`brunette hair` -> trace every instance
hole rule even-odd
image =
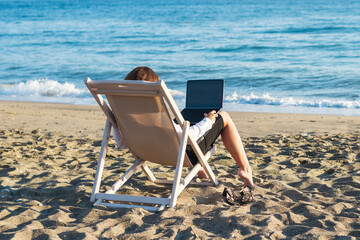
[[[158,75],[150,68],[145,66],[138,66],[127,74],[127,76],[123,79],[126,80],[140,80],[154,82],[158,82],[159,78],[160,79]]]

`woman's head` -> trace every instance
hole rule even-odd
[[[128,73],[124,80],[140,80],[154,82],[158,82],[159,78],[159,77],[151,68],[144,66],[140,66],[138,67],[137,67]]]

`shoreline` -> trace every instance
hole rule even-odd
[[[92,136],[101,137],[105,122],[105,116],[98,105],[78,105],[55,103],[29,102],[0,101],[0,118],[3,128],[24,129],[30,130],[39,129],[50,131],[61,132],[78,136]],[[228,111],[238,129],[241,137],[262,137],[275,134],[285,134],[289,135],[302,134],[317,134],[360,133],[360,116],[331,115],[317,114],[277,113],[241,112],[236,112]]]

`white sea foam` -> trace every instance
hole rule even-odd
[[[78,104],[95,104],[95,101],[92,101],[91,95],[86,88],[77,88],[74,84],[66,82],[62,83],[44,78],[45,79],[31,80],[11,85],[0,85],[0,98],[4,100],[36,101],[47,102],[71,103]],[[291,97],[275,97],[270,94],[257,95],[253,93],[249,95],[240,95],[235,92],[225,97],[225,104],[248,105],[257,105],[285,107],[301,107],[322,108],[345,109],[360,109],[360,100],[355,101],[334,99],[298,99]],[[170,92],[180,108],[184,107],[185,103],[185,93],[174,89],[170,89]]]
[[[250,104],[263,105],[286,106],[291,106],[308,107],[321,108],[325,107],[330,108],[349,108],[360,109],[360,101],[337,100],[323,99],[310,100],[296,99],[291,97],[283,98],[279,98],[273,97],[268,93],[261,96],[258,96],[252,93],[249,95],[239,95],[235,92],[230,96],[226,96],[224,101],[239,104]]]
[[[183,98],[185,97],[185,93],[182,92],[177,90],[169,89],[170,93],[174,99],[179,98]]]
[[[6,95],[19,96],[19,97],[23,96],[44,97],[83,97],[85,92],[91,94],[85,89],[76,88],[74,84],[66,82],[62,83],[44,78],[36,80],[31,80],[24,82],[19,83],[12,85],[0,85],[0,93]],[[171,94],[174,99],[181,99],[185,97],[185,94],[182,92],[177,90],[169,89]]]
[[[46,79],[31,80],[13,85],[1,86],[0,91],[3,94],[12,96],[27,97],[31,96],[34,97],[78,97],[85,92],[85,89],[80,89],[75,87],[75,85],[67,82],[63,83],[58,82],[53,80],[51,80],[44,78]]]

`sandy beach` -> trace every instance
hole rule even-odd
[[[242,206],[231,206],[224,202],[221,194],[225,187],[239,189],[243,182],[236,176],[237,167],[219,139],[218,149],[210,163],[220,183],[217,187],[188,187],[179,195],[177,207],[158,212],[150,212],[140,209],[127,209],[113,210],[92,205],[89,201],[96,168],[105,121],[105,117],[98,106],[87,106],[39,103],[0,101],[0,239],[360,239],[360,117],[348,116],[234,112],[230,113],[238,128],[254,173],[256,202]],[[128,151],[117,149],[114,140],[110,139],[104,178],[109,186],[135,161]],[[150,190],[149,196],[166,196],[171,189],[165,186],[158,187],[147,182],[146,176],[139,171],[127,184],[125,190],[131,192]],[[162,177],[173,177],[173,168],[150,164],[151,168]]]

